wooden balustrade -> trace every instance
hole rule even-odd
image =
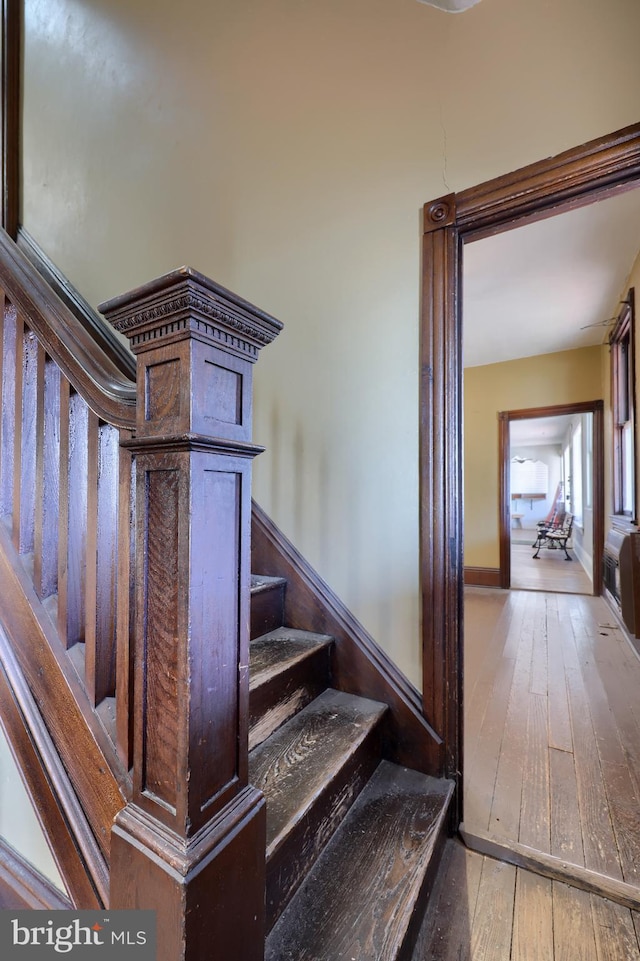
[[[33,575],[34,590],[42,602],[54,597],[58,635],[67,651],[79,646],[71,660],[82,673],[89,702],[95,707],[120,692],[116,725],[110,732],[127,767],[131,760],[129,672],[131,620],[129,575],[131,570],[132,532],[132,460],[129,452],[120,450],[120,429],[100,418],[61,370],[36,337],[22,313],[3,295],[4,315],[2,363],[2,425],[0,451],[0,513],[10,518],[12,539],[17,552],[24,557]],[[132,432],[122,431],[126,440]]]
[[[260,349],[279,333],[279,322],[186,267],[104,306],[105,316],[129,336],[138,364],[136,404],[130,383],[99,350],[7,237],[0,231],[0,307],[3,318],[0,371],[0,514],[9,526],[14,551],[27,606],[42,605],[35,617],[63,680],[56,710],[82,677],[88,730],[100,718],[125,766],[118,776],[123,795],[130,791],[121,774],[133,764],[133,793],[118,815],[109,846],[105,818],[114,801],[111,781],[89,817],[105,855],[111,857],[111,907],[152,907],[158,910],[160,959],[215,957],[260,961],[264,943],[265,812],[263,795],[248,784],[248,686],[251,490],[251,460],[260,449],[251,444],[252,368]],[[93,782],[83,773],[75,786],[91,807]],[[42,647],[24,660],[27,671],[38,673]],[[73,738],[60,747],[66,764],[72,764]],[[99,749],[112,769],[118,755],[110,756],[99,736]]]

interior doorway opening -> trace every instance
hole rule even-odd
[[[510,422],[508,459],[509,471],[511,588],[566,593],[593,594],[594,518],[593,477],[593,412],[516,419]]]

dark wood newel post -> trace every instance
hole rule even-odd
[[[113,825],[111,848],[111,908],[152,908],[157,910],[159,961],[262,961],[264,949],[265,810],[263,795],[248,784],[248,707],[250,479],[252,457],[261,450],[251,444],[252,370],[260,348],[277,336],[282,324],[187,267],[101,306],[106,318],[129,338],[137,360],[137,423],[135,440],[127,444],[136,455],[136,615],[134,761],[134,794]]]

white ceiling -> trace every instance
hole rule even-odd
[[[607,328],[597,326],[617,312],[617,303],[640,248],[640,188],[557,216],[467,244],[464,249],[463,293],[464,366],[481,365],[602,343]]]
[[[550,417],[541,417],[533,419],[516,420],[510,421],[510,444],[511,448],[561,444],[565,438],[569,425],[572,420],[572,415],[558,415]]]

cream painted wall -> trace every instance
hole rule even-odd
[[[498,412],[589,401],[602,398],[601,348],[597,346],[465,369],[464,373],[465,473],[465,549],[464,562],[466,566],[499,568],[499,495]]]
[[[0,836],[8,841],[15,850],[53,883],[63,893],[68,894],[45,838],[44,833],[23,783],[2,727],[0,727]]]
[[[143,0],[26,0],[23,224],[93,305],[187,261],[285,321],[285,332],[262,356],[256,371],[256,440],[268,448],[255,467],[255,496],[415,683],[420,679],[418,569],[418,317],[420,208],[424,203],[638,120],[640,5],[636,0],[488,0],[455,17],[411,0],[217,0],[207,3]]]

